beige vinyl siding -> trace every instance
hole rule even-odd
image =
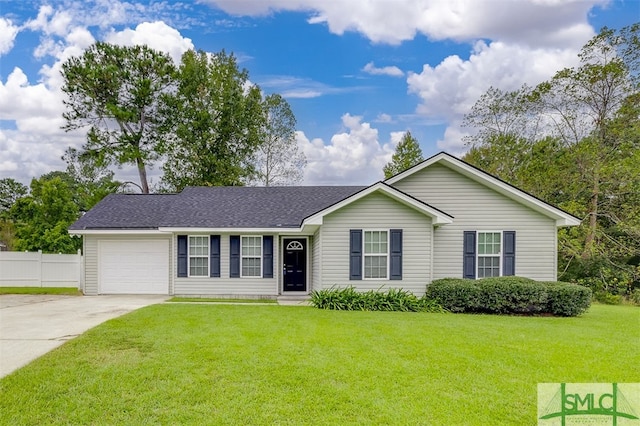
[[[170,237],[162,235],[126,235],[121,234],[117,235],[83,235],[85,280],[84,287],[84,294],[89,295],[95,295],[99,294],[99,275],[98,271],[99,263],[99,250],[98,252],[99,241],[139,241],[162,240],[169,240],[169,246],[171,247]],[[169,265],[169,294],[171,294],[171,276],[173,272],[171,267],[172,263],[170,257],[171,248],[167,254],[167,261]]]
[[[462,276],[463,230],[484,231],[499,231],[512,230],[516,231],[516,275],[523,276],[539,280],[555,280],[557,272],[556,260],[557,232],[555,221],[479,183],[440,164],[435,164],[396,182],[393,186],[453,216],[454,223],[437,228],[434,233],[434,279]]]
[[[321,264],[322,262],[321,278],[322,288],[329,288],[333,286],[353,286],[362,291],[377,290],[383,285],[383,289],[393,288],[402,288],[418,295],[423,294],[429,281],[430,267],[430,258],[431,218],[380,193],[374,193],[324,217],[321,233],[321,245],[318,249],[322,253]],[[403,229],[403,280],[349,280],[349,251],[350,229],[377,230]]]
[[[311,283],[309,283],[308,288],[310,291],[319,290],[322,288],[321,276],[322,272],[321,252],[322,248],[321,233],[321,228],[316,231],[312,238],[311,251]]]
[[[97,295],[98,287],[97,255],[97,242],[94,236],[88,235],[83,235],[83,250],[84,274],[83,293],[86,295]]]
[[[279,256],[280,252],[278,236],[273,236],[274,245],[273,249],[274,261],[274,278],[265,279],[261,277],[251,278],[230,278],[230,235],[240,235],[236,233],[231,234],[221,234],[220,242],[221,256],[220,260],[221,274],[220,278],[200,277],[177,277],[177,272],[173,275],[174,283],[174,295],[187,295],[237,296],[277,296],[280,271],[278,267],[280,263]],[[175,271],[177,271],[177,234],[173,236],[174,246],[172,263]],[[190,235],[211,235],[195,233]],[[243,233],[242,235],[252,235]]]

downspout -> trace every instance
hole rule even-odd
[[[430,285],[433,280],[434,276],[434,246],[435,232],[437,228],[434,224],[432,227],[431,233],[430,244],[430,264],[429,279],[429,283]]]

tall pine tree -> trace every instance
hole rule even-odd
[[[411,167],[424,160],[422,152],[418,142],[411,134],[408,130],[404,135],[402,139],[398,144],[390,162],[384,166],[383,171],[386,179],[399,173]]]

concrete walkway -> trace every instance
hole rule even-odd
[[[141,295],[91,296],[19,295],[0,295],[0,378],[5,376],[89,329],[103,322],[145,306],[163,302],[170,296]]]

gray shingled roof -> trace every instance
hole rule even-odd
[[[297,187],[188,187],[178,194],[110,194],[71,226],[70,230],[97,229],[152,229],[160,227],[239,228],[298,227],[305,218],[348,197],[365,188],[358,186],[301,186]]]
[[[154,194],[150,195],[136,194],[110,194],[69,227],[70,230],[94,229],[157,229],[167,211],[178,194]]]

